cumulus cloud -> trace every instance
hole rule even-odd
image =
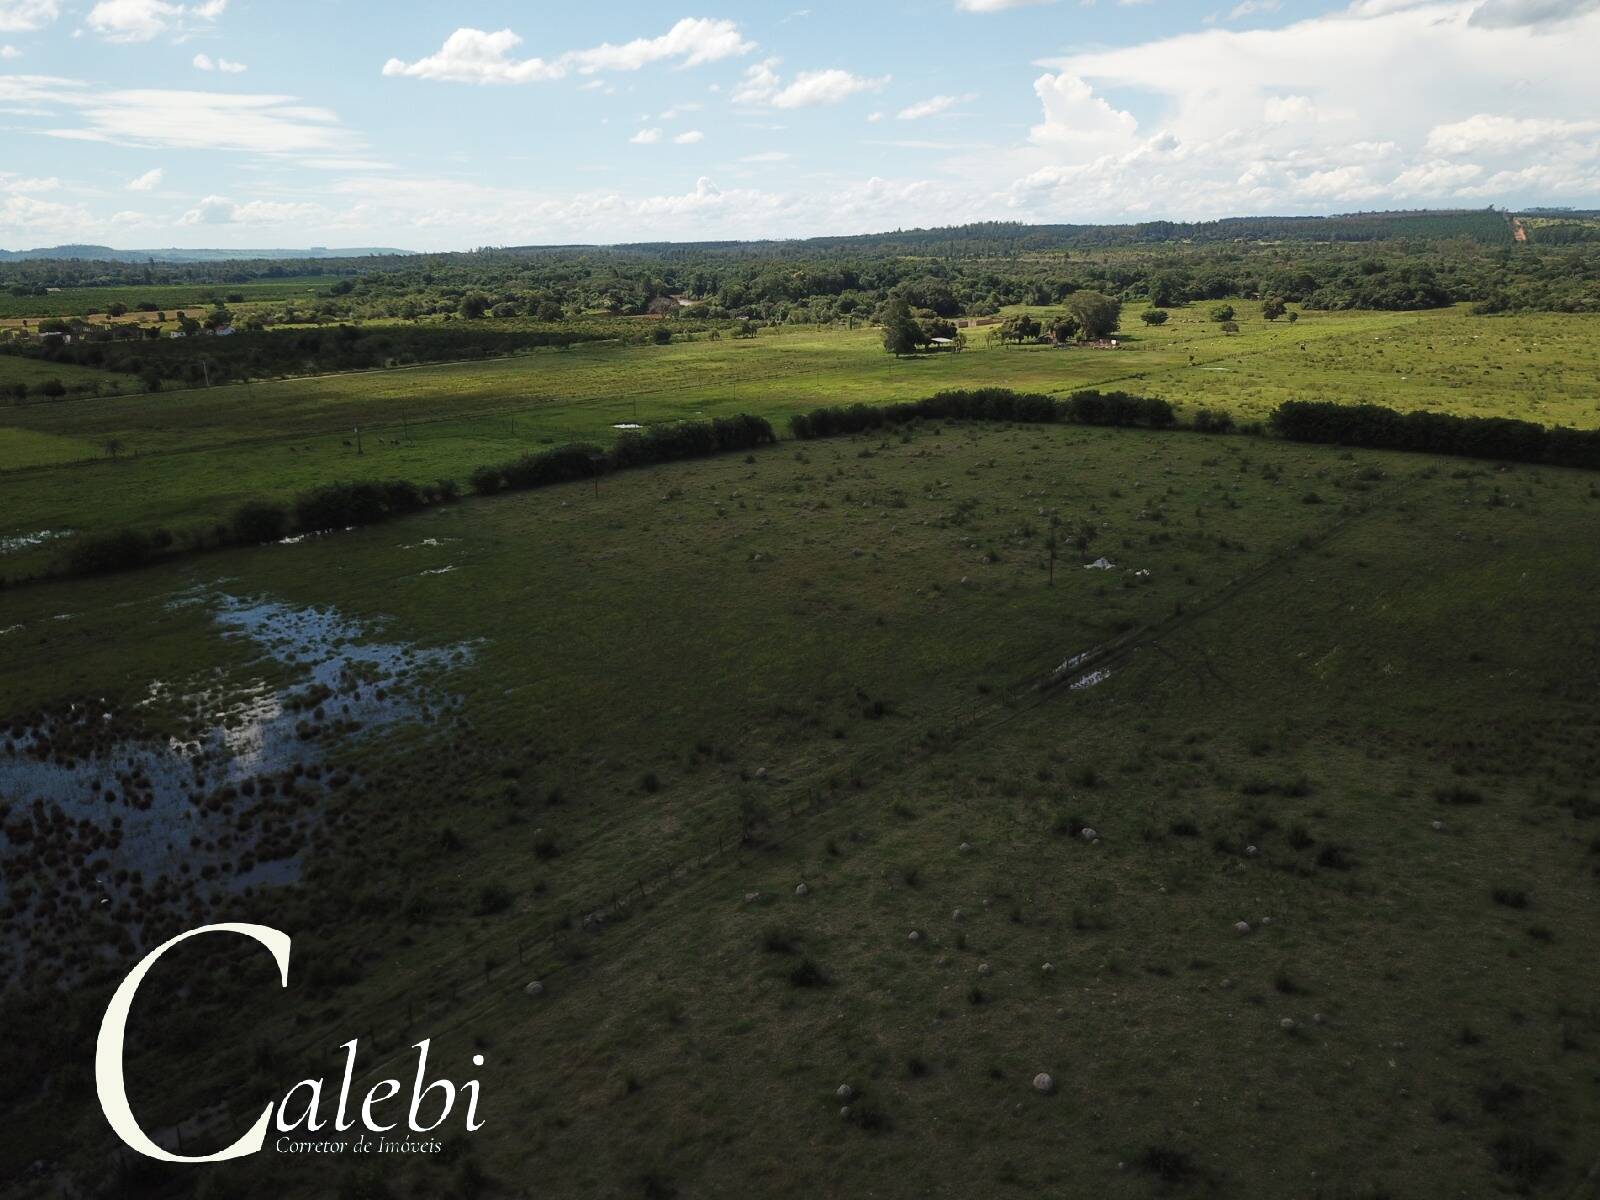
[[[1043,107],[1043,122],[1031,129],[1030,136],[1035,143],[1084,145],[1127,142],[1135,133],[1139,124],[1130,113],[1115,108],[1103,98],[1095,95],[1092,88],[1083,78],[1065,73],[1055,75],[1046,74],[1035,81],[1034,89]]]
[[[14,46],[9,44],[0,45],[0,59],[7,60],[13,60],[21,57],[22,52]]]
[[[788,109],[838,103],[858,93],[880,90],[890,82],[892,76],[864,77],[839,68],[802,71],[785,84],[776,69],[780,60],[772,57],[749,68],[731,97],[736,105],[763,105],[781,109]]]
[[[1592,120],[1575,121],[1557,118],[1514,118],[1509,116],[1479,113],[1461,121],[1436,126],[1428,135],[1426,148],[1429,152],[1442,155],[1457,155],[1487,153],[1500,154],[1576,140],[1593,139],[1600,130],[1600,121]]]
[[[325,207],[309,203],[254,201],[241,204],[223,196],[211,195],[201,200],[194,209],[187,211],[180,219],[181,225],[238,225],[267,226],[304,223],[326,219],[329,214]]]
[[[646,128],[638,131],[629,139],[631,144],[642,145],[650,145],[659,143],[663,132],[658,128]]]
[[[702,131],[696,130],[691,130],[676,135],[673,139],[674,143],[682,145],[697,144],[704,140],[705,135]]]
[[[201,3],[187,5],[168,0],[99,0],[89,12],[85,23],[89,30],[108,42],[132,43],[149,41],[169,31],[181,32],[200,24],[214,22],[225,10],[227,0],[205,0]]]
[[[142,192],[152,191],[161,184],[164,174],[163,168],[153,168],[130,181],[127,185],[127,189],[131,191]]]
[[[30,32],[44,28],[56,21],[60,14],[60,0],[0,0],[0,32]]]
[[[1481,0],[1358,0],[1349,7],[1272,29],[1234,30],[1214,28],[1044,61],[1049,72],[1034,83],[1044,118],[1030,133],[1028,150],[1006,158],[1020,169],[1007,201],[1017,212],[1098,217],[1141,214],[1215,216],[1241,212],[1320,211],[1420,196],[1438,202],[1517,204],[1600,194],[1600,138],[1589,114],[1600,111],[1600,77],[1589,64],[1589,48],[1600,43],[1600,7],[1578,13],[1560,38],[1530,26],[1490,28],[1475,20]],[[973,177],[994,178],[994,156],[986,163],[975,157],[962,168]]]
[[[569,51],[549,60],[539,58],[515,59],[510,54],[524,40],[508,28],[492,33],[465,27],[455,30],[437,53],[410,63],[391,57],[384,66],[383,75],[480,84],[530,83],[562,79],[571,74],[590,75],[605,71],[633,71],[656,62],[672,61],[684,69],[750,53],[756,45],[742,37],[734,21],[686,18],[677,22],[666,34],[653,38],[639,38],[623,44],[605,43],[589,49]]]
[[[198,53],[193,57],[192,64],[196,69],[207,72],[217,71],[223,73],[235,74],[244,72],[248,69],[246,65],[220,57],[214,60],[208,55],[204,53]]]

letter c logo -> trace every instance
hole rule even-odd
[[[209,932],[234,933],[251,938],[268,948],[279,968],[283,986],[287,988],[291,940],[288,934],[260,924],[223,923],[196,928],[171,939],[148,954],[123,981],[111,999],[98,1034],[95,1063],[98,1099],[114,1132],[133,1150],[158,1161],[177,1163],[217,1162],[244,1157],[262,1150],[274,1106],[269,1103],[251,1129],[229,1147],[208,1156],[173,1155],[151,1140],[138,1124],[127,1099],[123,1070],[125,1027],[137,988],[158,959],[173,947],[190,938]]]

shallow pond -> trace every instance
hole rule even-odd
[[[82,699],[28,723],[0,724],[0,911],[6,918],[0,949],[13,953],[46,935],[47,926],[101,912],[138,940],[143,918],[164,903],[190,909],[251,888],[289,884],[299,878],[302,852],[329,791],[360,783],[327,762],[328,743],[366,736],[452,706],[453,698],[428,692],[424,676],[469,662],[474,648],[465,644],[426,649],[377,636],[375,629],[329,608],[303,607],[204,590],[173,598],[173,606],[206,605],[224,638],[248,640],[260,653],[251,672],[179,681],[154,680],[126,712]],[[183,732],[158,738],[134,733],[152,713],[178,714]]]

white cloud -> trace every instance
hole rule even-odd
[[[799,72],[786,86],[776,69],[780,59],[771,58],[749,68],[731,98],[736,105],[762,105],[785,109],[837,103],[857,93],[880,90],[890,82],[891,76],[868,78],[837,68]]]
[[[193,57],[192,64],[198,70],[209,72],[216,71],[224,73],[243,73],[248,69],[246,65],[223,58],[213,59],[205,53],[198,53]]]
[[[13,60],[21,57],[22,52],[12,45],[8,44],[0,45],[0,59],[9,60]]]
[[[692,130],[676,135],[673,139],[674,143],[682,145],[696,144],[703,141],[705,136],[703,132],[698,130]]]
[[[187,211],[180,219],[181,225],[242,225],[265,226],[303,223],[326,220],[330,215],[327,209],[317,204],[261,201],[239,204],[225,197],[212,195],[201,200],[194,209]]]
[[[646,128],[640,130],[629,139],[631,144],[642,145],[650,145],[659,143],[663,132],[658,128]]]
[[[1270,124],[1302,124],[1315,121],[1318,115],[1316,107],[1310,99],[1303,95],[1270,96],[1264,102],[1263,113],[1265,121]]]
[[[509,57],[523,39],[508,28],[494,33],[466,27],[455,30],[437,53],[409,64],[398,58],[389,59],[382,70],[384,75],[481,84],[539,82],[565,78],[570,74],[590,75],[603,71],[633,71],[653,63],[672,60],[685,69],[753,52],[755,44],[744,39],[734,21],[685,18],[660,37],[638,39],[619,45],[607,43],[588,49],[567,52],[550,61],[536,57],[518,60]]]
[[[898,119],[907,121],[923,119],[941,114],[961,103],[968,102],[976,98],[976,93],[968,93],[963,96],[938,95],[903,108],[897,113]]]
[[[778,90],[782,80],[776,70],[782,59],[772,57],[747,68],[740,82],[735,88],[731,98],[735,105],[749,105],[766,103]]]
[[[1592,70],[1590,47],[1600,44],[1600,7],[1572,16],[1559,37],[1532,26],[1489,28],[1472,19],[1482,0],[1356,0],[1350,7],[1271,29],[1208,29],[1049,60],[1035,85],[1044,114],[1024,150],[994,152],[952,164],[975,182],[1014,177],[1006,199],[1013,211],[1055,219],[1137,218],[1141,214],[1201,218],[1235,213],[1328,211],[1420,196],[1437,203],[1537,204],[1549,197],[1600,198],[1600,133],[1590,115],[1600,111],[1600,74]]]
[[[1058,75],[1044,75],[1035,81],[1034,89],[1043,106],[1044,120],[1030,131],[1033,142],[1084,145],[1108,142],[1123,142],[1132,138],[1137,129],[1137,120],[1127,112],[1116,109],[1101,97],[1095,96],[1089,84],[1078,76],[1063,73]]]
[[[1509,28],[1521,26],[1558,25],[1600,9],[1600,0],[1486,0],[1472,13],[1470,24],[1487,28]]]
[[[60,179],[53,177],[21,177],[6,173],[0,173],[0,193],[15,194],[56,191],[61,189]]]
[[[127,185],[127,189],[131,191],[142,192],[152,191],[162,183],[164,172],[162,168],[153,168],[130,181]]]
[[[1276,12],[1281,6],[1281,0],[1241,0],[1228,14],[1230,19],[1237,20],[1246,16],[1262,13],[1269,13]]]
[[[1040,5],[1054,2],[1054,0],[957,0],[956,7],[959,11],[979,13],[987,13]]]
[[[1401,172],[1392,180],[1390,188],[1394,195],[1402,197],[1433,197],[1450,195],[1479,178],[1483,173],[1483,168],[1471,163],[1451,163],[1447,161],[1431,161],[1408,168]]]
[[[221,16],[226,6],[226,0],[209,0],[195,5],[186,5],[168,0],[99,0],[90,11],[86,20],[87,27],[104,41],[129,43],[149,41],[170,30],[180,32],[192,27],[195,22],[211,23]]]
[[[78,204],[63,204],[22,194],[0,193],[0,243],[15,244],[20,237],[37,242],[58,244],[72,239],[82,231],[94,225],[94,219],[87,209]]]
[[[1428,135],[1426,147],[1430,153],[1445,155],[1514,152],[1576,139],[1593,138],[1600,130],[1600,120],[1575,121],[1553,118],[1518,118],[1480,113],[1462,121],[1436,126]]]
[[[41,29],[56,21],[60,13],[59,0],[0,0],[0,32],[29,32]]]
[[[295,97],[280,95],[234,94],[181,90],[134,89],[117,91],[52,94],[51,100],[73,106],[85,123],[82,127],[47,129],[49,135],[65,139],[153,147],[246,151],[268,154],[342,153],[359,145],[331,111],[301,104]]]

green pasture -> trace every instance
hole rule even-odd
[[[31,390],[52,380],[58,380],[72,393],[116,392],[143,389],[143,383],[134,377],[74,364],[43,361],[16,355],[0,354],[0,402],[8,407],[0,407],[0,423],[8,423],[7,418],[13,398],[9,393],[15,385],[22,384]],[[41,396],[30,396],[24,404],[57,402]],[[0,461],[9,464],[9,460],[0,455]]]
[[[1593,427],[1600,418],[1600,345],[1588,316],[1473,318],[1462,309],[1402,314],[1305,313],[1297,323],[1261,321],[1258,306],[1238,301],[1240,334],[1224,334],[1202,304],[1174,310],[1165,327],[1145,328],[1131,307],[1117,349],[989,346],[986,326],[970,330],[968,350],[899,360],[883,353],[875,330],[766,329],[756,339],[697,339],[660,347],[591,345],[488,361],[0,408],[0,536],[60,527],[93,530],[124,525],[187,528],[222,520],[246,497],[284,497],[325,480],[401,476],[425,483],[548,444],[580,439],[609,441],[617,426],[748,411],[768,416],[780,427],[789,414],[822,404],[916,399],[944,388],[995,385],[1065,394],[1082,387],[1122,388],[1174,399],[1185,418],[1201,407],[1224,409],[1244,420],[1261,420],[1285,398],[1329,398]],[[8,455],[6,439],[42,437],[80,461]],[[0,563],[0,574],[31,574],[46,560],[41,553]]]
[[[332,739],[329,754],[358,783],[328,795],[301,884],[196,915],[264,917],[296,938],[290,991],[245,961],[172,1009],[134,1014],[155,1041],[129,1064],[137,1111],[155,1125],[232,1097],[236,1117],[308,1073],[337,1074],[341,1040],[360,1034],[369,1067],[404,1072],[408,1044],[427,1036],[445,1064],[483,1054],[484,1129],[441,1158],[382,1164],[394,1195],[467,1194],[471,1186],[555,1197],[746,1195],[1570,1195],[1600,1153],[1594,817],[1596,628],[1577,597],[1600,586],[1593,536],[1600,500],[1588,474],[1187,434],[922,423],[901,433],[805,443],[460,504],[385,526],[0,594],[0,714],[35,714],[87,695],[113,716],[151,710],[152,681],[225,695],[279,674],[214,625],[207,599],[221,593],[338,610],[390,643],[471,649],[427,680],[461,704],[396,731]],[[108,1135],[82,1078],[32,1062],[103,1006],[114,961],[42,1017],[5,1013],[22,1057],[0,1129],[0,1176],[40,1158],[92,1169]],[[207,1196],[363,1195],[359,1165],[271,1155],[214,1173]],[[1108,678],[1083,689],[1037,687],[1068,656],[1113,645]],[[82,949],[98,925],[34,933]],[[1061,522],[1053,587],[1046,537]]]

